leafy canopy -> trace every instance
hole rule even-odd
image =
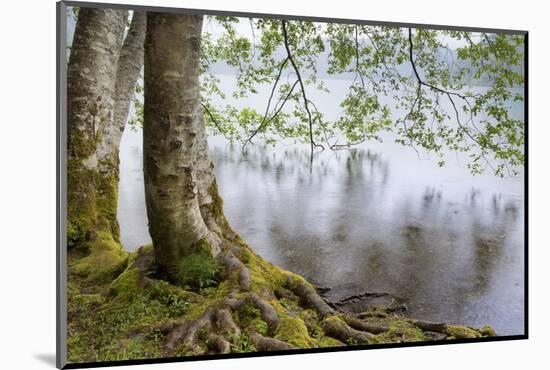
[[[445,165],[445,152],[465,152],[471,158],[468,167],[474,175],[489,168],[498,176],[518,174],[524,162],[524,121],[512,108],[523,102],[523,83],[524,37],[520,35],[402,28],[393,27],[229,17],[206,17],[201,46],[202,102],[206,123],[214,132],[242,144],[243,150],[257,138],[271,144],[286,140],[310,144],[311,150],[342,149],[371,140],[381,140],[388,137],[419,152],[436,154],[440,165]],[[348,78],[349,84],[346,95],[340,103],[341,111],[337,119],[330,119],[309,95],[314,89],[330,93],[322,78]],[[236,84],[229,100],[215,71],[222,65],[236,73]],[[261,86],[269,86],[269,97],[265,103],[265,110],[258,111],[246,103],[260,92]],[[237,100],[245,103],[241,108],[226,102]],[[138,102],[138,114],[142,107]],[[385,131],[393,134],[384,136]]]

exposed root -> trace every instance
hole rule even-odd
[[[280,320],[278,315],[276,311],[273,306],[268,303],[255,293],[251,293],[240,299],[228,298],[223,302],[234,310],[238,310],[245,305],[249,304],[259,309],[261,316],[262,320],[266,322],[271,329],[275,328],[278,324]]]
[[[191,347],[195,344],[197,332],[204,328],[208,330],[212,330],[212,322],[215,314],[214,310],[210,308],[198,319],[178,326],[171,330],[167,337],[165,349],[168,354],[171,354],[181,342],[184,346]]]
[[[424,331],[429,331],[433,332],[446,334],[447,332],[447,325],[443,323],[434,323],[425,321],[415,320],[412,322],[419,328]]]
[[[314,309],[319,313],[321,317],[326,317],[334,315],[335,311],[309,284],[302,280],[293,276],[289,276],[286,283],[287,288],[290,290],[303,301],[305,305]]]
[[[345,343],[350,344],[367,344],[371,343],[374,339],[374,335],[370,333],[357,330],[353,329],[347,324],[343,320],[336,316],[332,316],[327,318],[323,321],[323,327],[325,334],[329,336],[337,339]]]
[[[377,325],[373,325],[352,317],[344,315],[344,319],[347,324],[352,328],[356,330],[362,331],[374,334],[379,334],[388,331],[389,329],[388,327]]]
[[[231,351],[231,346],[230,342],[224,339],[225,338],[220,335],[216,334],[210,334],[208,338],[207,344],[208,348],[214,352],[219,354],[230,353]]]
[[[226,267],[227,274],[230,275],[235,272],[239,273],[238,274],[239,288],[243,291],[249,291],[251,283],[251,278],[250,271],[236,256],[231,250],[224,253],[219,257]]]
[[[230,312],[229,309],[219,309],[216,314],[216,326],[221,333],[226,336],[231,337],[236,337],[240,335],[241,331],[234,321]]]
[[[256,332],[250,332],[249,336],[258,351],[278,351],[285,350],[294,349],[295,347],[283,341],[268,337],[264,337]]]

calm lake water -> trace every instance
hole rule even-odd
[[[320,286],[332,287],[332,299],[363,292],[388,292],[404,300],[411,316],[427,320],[479,326],[490,323],[500,335],[522,334],[524,297],[524,178],[496,178],[491,173],[475,176],[469,175],[464,158],[454,157],[442,168],[437,167],[436,159],[419,159],[413,150],[390,142],[364,144],[350,151],[317,153],[310,168],[308,146],[284,145],[274,148],[258,145],[250,147],[244,156],[239,145],[233,145],[218,136],[209,140],[211,156],[215,163],[219,188],[225,202],[225,212],[232,226],[256,252],[271,262],[303,275]],[[150,242],[144,200],[141,133],[126,129],[121,146],[121,173],[118,215],[123,245],[130,251]]]

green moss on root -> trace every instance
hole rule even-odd
[[[481,337],[481,333],[471,328],[460,326],[453,326],[449,325],[446,330],[448,335],[453,338],[460,339],[464,339],[477,338]]]
[[[384,343],[414,342],[420,341],[424,341],[428,339],[422,330],[408,320],[404,318],[393,318],[390,320],[385,320],[389,323],[387,332],[382,333],[377,336],[377,339]]]
[[[156,358],[165,356],[166,327],[198,320],[210,307],[221,307],[224,301],[230,294],[236,299],[245,298],[248,292],[235,293],[238,281],[231,278],[222,280],[217,286],[200,289],[194,292],[155,278],[152,246],[144,247],[133,253],[120,252],[120,246],[114,240],[105,238],[97,245],[87,245],[87,254],[70,258],[69,299],[69,328],[68,355],[71,362],[105,361],[144,358]],[[301,277],[274,266],[258,256],[237,237],[237,242],[242,244],[238,256],[251,271],[251,290],[261,296],[273,306],[277,313],[280,321],[275,327],[268,327],[257,307],[245,304],[231,314],[243,333],[237,338],[232,338],[231,352],[248,352],[256,350],[247,334],[252,331],[284,341],[298,348],[332,347],[358,344],[355,339],[345,343],[327,336],[324,329],[327,322],[343,328],[346,324],[339,314],[322,319],[314,310],[305,306],[289,289],[289,284],[306,281]],[[365,322],[389,329],[377,335],[368,336],[368,343],[395,343],[428,340],[429,336],[416,326],[412,320],[387,312],[382,308],[372,308],[362,314],[362,318]],[[474,338],[494,334],[491,328],[485,327],[479,330],[457,326],[448,326],[447,333],[450,338]],[[178,356],[200,355],[207,349],[208,333],[204,333],[204,337],[192,348],[178,347],[172,355]]]
[[[309,348],[317,346],[315,342],[309,335],[308,330],[303,320],[297,317],[287,316],[283,316],[280,321],[276,329],[274,338],[280,340],[284,341],[298,348]]]
[[[483,336],[488,337],[492,337],[497,336],[496,332],[495,331],[491,326],[487,325],[485,325],[479,329],[480,334]]]
[[[261,319],[261,315],[260,311],[256,308],[250,305],[246,305],[237,311],[237,313],[234,318],[237,324],[242,328],[246,330],[252,330],[262,335],[268,335],[269,330],[266,322]]]
[[[112,281],[117,276],[125,269],[128,261],[128,253],[124,251],[120,244],[107,237],[104,239],[100,239],[86,243],[85,248],[90,251],[88,255],[78,260],[71,266],[78,275],[85,278],[90,281],[101,283]]]

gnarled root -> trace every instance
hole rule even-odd
[[[286,283],[287,288],[293,292],[297,296],[302,300],[305,305],[310,307],[314,309],[319,313],[321,317],[325,317],[330,316],[335,314],[335,311],[309,284],[302,280],[293,276],[289,276]]]
[[[231,349],[231,345],[223,336],[216,334],[212,334],[208,337],[207,346],[215,353],[223,354],[226,353],[230,353]]]
[[[293,349],[296,348],[291,345],[283,341],[268,337],[265,337],[253,331],[249,333],[249,336],[258,351],[277,351]]]
[[[250,271],[235,255],[232,250],[230,250],[224,253],[218,257],[226,267],[226,274],[230,275],[235,272],[238,272],[238,276],[239,286],[240,290],[245,291],[249,291],[251,283],[251,278]]]
[[[255,293],[251,293],[240,299],[230,298],[226,298],[224,302],[227,306],[234,310],[238,310],[242,307],[246,305],[250,305],[256,307],[260,311],[262,320],[266,322],[270,329],[274,329],[278,325],[279,321],[279,317],[276,311],[273,306],[268,303]]]
[[[368,344],[372,342],[374,335],[370,333],[362,331],[357,330],[350,327],[347,323],[337,316],[331,316],[324,319],[322,324],[326,335],[330,336],[348,344]]]
[[[195,344],[197,333],[199,330],[204,328],[208,330],[212,329],[215,312],[214,310],[210,308],[198,319],[175,327],[169,333],[166,340],[165,349],[168,354],[172,353],[178,344],[183,343],[184,346],[191,347]]]
[[[446,334],[447,332],[447,325],[443,323],[434,323],[425,321],[415,320],[412,322],[419,328],[424,331],[429,331],[433,332]]]
[[[387,327],[378,325],[372,325],[353,317],[345,315],[344,318],[345,322],[352,328],[356,330],[362,331],[374,334],[379,334],[385,332],[389,330]]]

